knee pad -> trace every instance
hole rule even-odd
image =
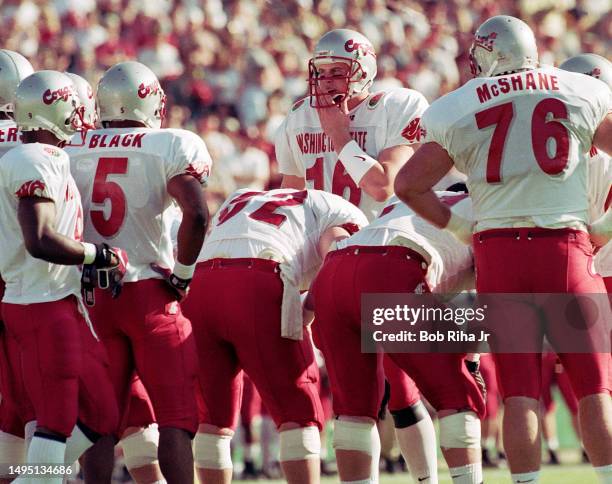
[[[207,469],[233,469],[230,445],[232,436],[228,435],[221,435],[198,432],[195,438],[195,442],[194,459],[196,467]]]
[[[280,449],[280,462],[320,458],[321,444],[319,431],[316,426],[305,427],[281,431],[279,435]]]
[[[139,431],[124,438],[120,441],[123,451],[125,460],[125,464],[128,469],[132,469],[158,463],[158,450],[159,434],[157,424],[152,424],[147,427]]]
[[[372,455],[374,451],[373,446],[373,433],[377,433],[376,425],[372,422],[356,422],[338,419],[334,421],[333,449],[346,450],[354,450],[363,452]]]
[[[390,412],[394,421],[394,425],[396,429],[403,429],[412,426],[425,418],[428,414],[423,402],[419,401],[418,402],[410,406],[400,410]]]
[[[481,432],[480,425],[480,421],[473,411],[456,413],[439,419],[440,437],[440,446],[444,448],[480,448]]]
[[[5,432],[0,432],[0,478],[9,477],[9,466],[25,464],[26,458],[26,445],[24,439]]]

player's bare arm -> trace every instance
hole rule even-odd
[[[283,175],[281,184],[281,188],[291,188],[299,190],[303,190],[305,187],[305,178],[293,175]]]
[[[337,226],[333,226],[335,227],[331,227],[324,232],[319,240],[319,245],[318,245],[320,257],[324,258],[330,250],[334,250],[335,247],[338,242],[350,236],[349,232],[345,228]]]
[[[445,150],[436,143],[431,142],[423,144],[401,168],[395,179],[394,189],[398,197],[414,210],[418,214],[440,228],[446,227],[450,217],[450,211],[447,206],[440,202],[431,188],[453,167],[453,161]]]
[[[199,181],[190,175],[179,175],[172,178],[167,185],[168,193],[178,202],[183,214],[183,218],[178,230],[177,241],[178,250],[177,261],[183,265],[190,266],[194,264],[201,249],[208,226],[209,218],[208,208],[204,196],[204,192]]]
[[[26,249],[33,257],[57,264],[68,265],[77,265],[83,263],[85,254],[83,244],[60,234],[54,228],[56,217],[55,203],[50,199],[38,197],[25,197],[20,199],[18,206],[18,218],[23,235]]]
[[[444,228],[450,231],[462,242],[469,244],[471,239],[472,227],[472,221],[467,220],[454,213],[436,197],[432,187],[455,165],[445,149],[435,142],[430,142],[422,145],[400,170],[395,180],[394,188],[397,196],[419,215],[437,227]]]
[[[609,155],[612,155],[612,113],[608,113],[608,114],[603,120],[598,127],[593,138],[593,145],[599,150],[603,151]]]

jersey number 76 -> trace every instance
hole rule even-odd
[[[539,102],[535,107],[532,115],[531,126],[532,149],[535,158],[542,171],[549,175],[556,175],[562,172],[567,165],[569,154],[569,134],[567,129],[559,119],[568,120],[568,110],[563,102],[555,98],[546,98]],[[502,182],[501,175],[504,149],[507,137],[514,114],[514,105],[512,101],[494,106],[475,114],[477,128],[484,129],[495,125],[489,149],[486,170],[486,181],[492,184]],[[550,138],[554,139],[556,148],[554,156],[550,156],[547,149],[547,145]],[[553,119],[546,119],[551,113]]]

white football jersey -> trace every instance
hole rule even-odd
[[[605,211],[612,207],[612,158],[606,154],[593,149],[590,157],[588,178],[589,182],[590,212],[590,221],[594,221],[603,215]],[[598,273],[605,277],[612,277],[612,240],[598,251],[595,257],[595,266]]]
[[[612,105],[612,95],[607,85],[595,78],[550,67],[543,67],[518,73],[488,78],[476,78],[434,102],[423,116],[421,123],[425,142],[436,142],[447,151],[458,169],[468,175],[467,183],[473,203],[477,230],[517,226],[536,226],[550,228],[573,227],[585,229],[588,220],[587,163],[594,133]]]
[[[360,208],[371,221],[384,206],[385,202],[377,202],[355,184],[353,180],[347,173],[334,148],[332,141],[323,131],[316,109],[310,106],[309,97],[295,103],[278,131],[276,138],[276,155],[281,173],[305,178],[307,187],[333,193],[341,196]],[[376,159],[384,149],[400,145],[406,145],[421,142],[419,121],[428,104],[424,96],[416,91],[402,88],[386,92],[373,93],[350,112],[350,132],[352,137],[364,151]]]
[[[190,174],[204,184],[210,171],[212,162],[203,140],[192,132],[175,129],[125,128],[90,130],[79,144],[66,146],[71,162],[71,169],[82,196],[85,216],[85,237],[87,241],[97,243],[103,242],[125,249],[129,258],[128,270],[124,281],[131,282],[160,276],[149,268],[154,263],[171,269],[174,265],[171,229],[175,216],[172,208],[173,200],[166,188],[169,180],[177,175]]]
[[[219,210],[214,219],[212,231],[206,239],[198,261],[202,261],[214,258],[272,258],[290,267],[297,285],[306,287],[310,279],[318,269],[322,262],[318,249],[319,240],[324,231],[331,227],[352,224],[362,227],[368,223],[366,217],[357,207],[336,195],[317,190],[306,190],[280,189],[263,192],[252,191],[241,189],[232,194]]]
[[[6,284],[6,289],[3,301],[7,303],[20,304],[40,303],[59,300],[69,295],[80,293],[80,270],[75,266],[53,264],[33,257],[27,252],[17,214],[18,202],[21,197],[35,196],[49,199],[54,202],[56,211],[56,229],[58,233],[76,240],[82,240],[83,224],[81,201],[79,192],[71,175],[69,158],[63,150],[52,145],[34,143],[16,146],[0,159],[0,216],[2,220],[0,228],[0,272]]]
[[[412,248],[422,255],[429,262],[426,277],[427,284],[432,291],[441,293],[467,289],[466,283],[473,284],[473,265],[471,247],[460,242],[449,232],[438,228],[418,216],[394,195],[388,202],[378,218],[354,235],[338,243],[338,249],[350,246],[377,246],[400,245]],[[466,194],[444,192],[435,192],[443,202],[453,207],[453,211],[468,219],[472,218],[472,202]]]
[[[0,157],[7,153],[8,151],[16,146],[21,143],[20,134],[16,125],[13,120],[0,120]]]

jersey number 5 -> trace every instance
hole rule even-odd
[[[115,182],[106,180],[109,175],[125,175],[128,170],[128,157],[101,157],[98,162],[97,169],[95,175],[92,196],[92,203],[100,205],[105,204],[106,200],[110,201],[111,208],[109,217],[105,218],[103,209],[91,209],[90,212],[93,225],[96,231],[105,238],[115,236],[120,229],[124,221],[126,213],[126,197],[120,185]]]
[[[536,160],[542,171],[549,175],[556,175],[562,172],[567,165],[569,154],[569,134],[567,128],[558,119],[568,120],[568,113],[565,104],[557,98],[545,98],[535,106],[531,121],[532,150]],[[511,101],[488,108],[475,114],[477,128],[484,129],[495,125],[489,149],[486,170],[486,181],[492,184],[501,182],[501,168],[504,149],[507,137],[514,114],[514,105]],[[555,140],[555,156],[550,156],[547,147],[550,138]],[[551,119],[546,119],[551,114]]]

